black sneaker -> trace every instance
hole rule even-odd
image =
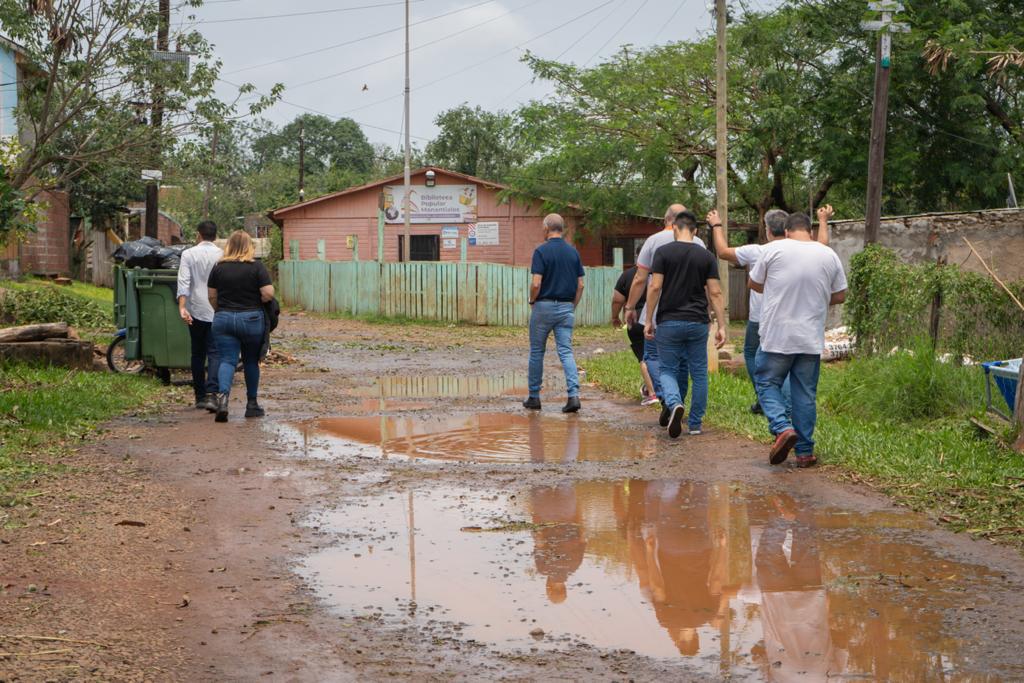
[[[265,411],[260,406],[255,398],[248,399],[244,415],[246,418],[261,417],[265,416]]]
[[[581,408],[581,403],[579,397],[569,397],[566,404],[562,409],[561,412],[566,413],[574,413],[578,412]]]
[[[663,403],[661,412],[659,418],[659,425],[662,427],[667,427],[669,423],[672,412],[670,407]]]
[[[522,404],[524,408],[531,410],[541,410],[541,402],[539,397],[528,397]]]
[[[763,409],[759,401],[755,401],[750,407],[750,412],[756,415],[764,415]]]
[[[229,394],[226,393],[216,394],[216,407],[215,414],[216,412],[215,421],[218,422],[228,422],[228,414]]]
[[[682,432],[682,423],[685,411],[683,405],[676,405],[671,412],[668,427],[668,433],[670,437],[674,439],[679,437]]]

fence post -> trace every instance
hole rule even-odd
[[[353,242],[352,249],[352,259],[355,263],[359,261],[359,245],[358,234],[352,237]]]
[[[317,258],[322,261],[326,261],[326,243],[324,239],[317,240]]]
[[[377,260],[380,264],[384,262],[384,251],[385,229],[385,216],[382,210],[378,209],[377,224]]]
[[[465,263],[467,260],[467,247],[468,239],[465,237],[460,237],[460,262]]]
[[[942,267],[945,263],[945,257],[939,256],[936,262],[937,267],[936,288],[931,305],[929,327],[929,331],[933,353],[937,350],[939,336],[940,320],[940,316],[942,304],[942,280],[940,272]],[[960,362],[958,359],[958,366]]]
[[[289,257],[291,261],[299,260],[299,240],[295,239],[291,239],[289,243]]]
[[[621,271],[623,268],[624,263],[623,256],[623,250],[620,246],[613,249],[613,263],[615,269]]]

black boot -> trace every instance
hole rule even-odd
[[[262,417],[266,414],[259,405],[256,398],[248,398],[244,415],[246,418],[257,417]]]
[[[215,422],[228,422],[228,415],[229,393],[218,393],[215,400],[216,406],[216,411]]]
[[[581,405],[579,397],[569,397],[566,404],[562,409],[562,413],[575,413],[579,411],[581,407]]]
[[[666,427],[669,425],[671,414],[672,413],[671,409],[667,404],[663,403],[661,412],[659,418],[659,425],[662,427]]]
[[[531,410],[541,410],[541,403],[540,398],[536,397],[528,397],[522,404],[524,408]]]

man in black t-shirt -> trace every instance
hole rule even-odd
[[[657,312],[647,317],[645,335],[656,340],[660,364],[660,379],[665,409],[670,411],[668,430],[670,437],[676,438],[682,433],[683,401],[687,392],[688,377],[693,383],[693,393],[688,421],[689,434],[700,434],[707,403],[708,386],[707,367],[707,344],[710,320],[708,314],[709,300],[718,321],[724,321],[724,300],[720,285],[717,259],[709,251],[693,243],[698,221],[692,212],[684,211],[677,216],[674,223],[675,241],[658,248],[654,256],[647,296],[648,310]],[[724,327],[720,324],[716,332],[716,347],[721,348],[726,340]]]
[[[638,322],[627,326],[627,334],[630,342],[631,348],[639,363],[643,381],[641,388],[641,405],[651,405],[658,402],[652,380],[649,374],[647,365],[644,360],[644,326]],[[634,265],[624,271],[614,286],[612,304],[612,325],[617,329],[622,328],[621,312],[628,299],[630,288],[638,267]],[[645,293],[637,303],[637,308],[642,309],[646,299]]]

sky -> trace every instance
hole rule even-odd
[[[519,58],[528,50],[542,57],[593,65],[614,54],[624,44],[641,47],[710,34],[714,26],[707,0],[411,0],[411,131],[414,146],[421,148],[438,132],[433,120],[443,111],[465,103],[489,110],[508,109],[551,93],[550,83],[531,82],[531,71]],[[218,93],[223,100],[234,100],[239,83],[250,83],[263,93],[279,82],[286,87],[281,100],[262,115],[279,126],[305,111],[355,119],[371,141],[399,147],[403,128],[404,42],[404,0],[207,0],[201,8],[176,7],[171,21],[174,28],[196,27],[210,41],[223,64]],[[781,0],[747,0],[750,9],[767,11]],[[293,13],[268,19],[249,19]]]

